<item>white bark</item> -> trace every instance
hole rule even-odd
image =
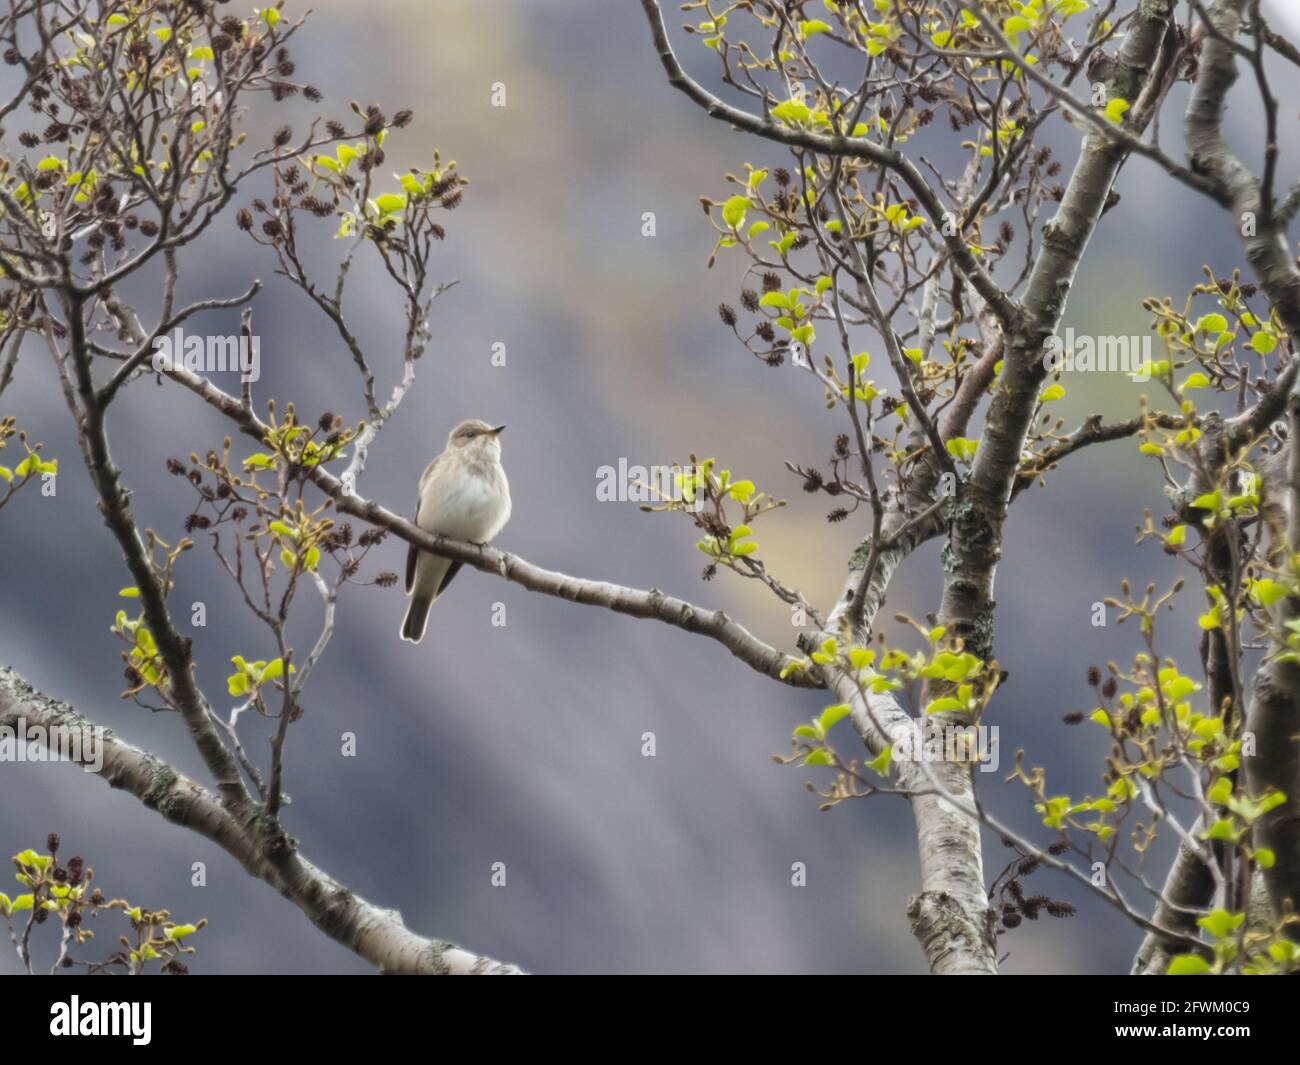
[[[303,911],[321,931],[386,973],[457,975],[509,975],[522,973],[517,967],[481,956],[447,942],[425,938],[406,928],[399,913],[373,905],[292,850],[267,855],[213,794],[152,754],[125,743],[64,703],[34,689],[10,667],[0,667],[0,726],[17,730],[20,720],[29,731],[35,728],[75,730],[86,736],[94,734],[103,763],[94,771],[113,787],[127,791],[165,819],[211,840],[237,860],[249,873],[271,885]],[[90,763],[97,759],[83,749]]]

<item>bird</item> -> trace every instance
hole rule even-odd
[[[429,464],[420,478],[414,523],[427,532],[484,546],[500,532],[512,514],[508,481],[500,462],[502,425],[494,427],[484,421],[474,419],[461,422],[450,431],[445,449]],[[409,546],[404,586],[410,599],[400,633],[402,639],[418,645],[425,633],[429,609],[459,571],[462,563]]]

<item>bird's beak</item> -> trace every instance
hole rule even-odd
[[[502,433],[506,427],[504,424],[491,430],[494,435],[498,435]]]

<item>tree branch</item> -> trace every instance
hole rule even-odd
[[[500,549],[466,543],[431,534],[372,500],[368,500],[347,489],[341,480],[320,466],[305,468],[306,477],[332,500],[339,511],[389,531],[409,544],[505,579],[533,591],[585,605],[597,606],[634,617],[656,620],[716,640],[756,671],[795,687],[820,688],[823,682],[810,671],[795,671],[781,679],[782,670],[797,659],[763,642],[720,610],[710,610],[652,588],[645,590],[553,572]],[[166,374],[230,418],[248,436],[264,444],[268,427],[249,409],[201,376],[174,366]]]
[[[1099,132],[1085,135],[1079,157],[1056,216],[1042,228],[1042,247],[1033,267],[1022,304],[1025,316],[1007,336],[1003,368],[968,480],[955,507],[946,568],[948,572],[938,619],[964,640],[968,651],[984,659],[991,657],[993,645],[994,573],[1001,556],[1003,526],[1020,467],[1021,455],[1046,372],[1042,344],[1057,330],[1078,268],[1087,245],[1102,216],[1120,166],[1128,156],[1128,147]],[[1136,99],[1158,54],[1172,15],[1175,0],[1141,0],[1108,82],[1109,96]]]
[[[270,860],[216,796],[156,756],[124,742],[68,705],[35,689],[8,666],[0,667],[0,727],[30,732],[38,727],[50,734],[80,734],[84,763],[114,788],[127,791],[166,820],[201,835],[235,858],[248,873],[268,883],[302,910],[319,930],[386,973],[480,975],[520,974],[518,967],[477,955],[445,941],[427,939],[405,928],[399,913],[373,905],[298,855],[287,875],[284,863]]]
[[[104,419],[105,409],[98,400],[92,374],[82,301],[74,295],[63,293],[64,307],[69,333],[69,358],[72,364],[76,398],[74,411],[87,470],[99,498],[103,520],[119,545],[139,593],[143,613],[167,670],[166,685],[204,762],[218,784],[223,800],[237,810],[250,801],[235,759],[213,726],[209,704],[193,679],[190,642],[174,628],[166,603],[164,589],[153,571],[135,523],[127,492],[122,485],[120,473],[111,459]],[[56,341],[46,323],[46,338],[56,363],[62,365]]]
[[[1275,914],[1280,917],[1300,906],[1300,801],[1296,800],[1300,772],[1300,666],[1275,655],[1257,671],[1245,724],[1246,732],[1254,737],[1254,751],[1243,759],[1246,779],[1255,796],[1274,790],[1285,794],[1288,800],[1262,816],[1253,826],[1253,844],[1274,851],[1275,862],[1263,872]],[[1291,388],[1287,403],[1290,428],[1287,492],[1287,541],[1291,558],[1300,550],[1300,416],[1300,383]],[[1300,616],[1300,601],[1289,596],[1277,604],[1277,625],[1282,626]]]
[[[711,93],[687,74],[672,49],[657,0],[641,0],[657,52],[667,75],[668,82],[704,109],[709,116],[729,123],[739,129],[788,146],[808,149],[832,157],[854,157],[866,159],[898,174],[923,207],[962,274],[967,277],[1000,320],[1009,323],[1017,317],[1016,304],[1001,288],[973,254],[964,235],[945,223],[947,212],[935,192],[911,160],[896,150],[885,148],[865,138],[840,135],[825,135],[798,128],[783,126],[733,106]]]

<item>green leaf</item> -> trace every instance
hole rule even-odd
[[[980,441],[957,437],[947,441],[945,446],[948,452],[956,458],[963,461],[973,461]]]
[[[1131,108],[1129,102],[1121,98],[1117,97],[1110,100],[1105,107],[1104,114],[1105,118],[1114,124],[1118,125],[1122,123],[1124,114]]]
[[[138,648],[145,653],[151,655],[156,651],[156,645],[149,629],[145,625],[141,625],[136,629],[135,636],[135,642]]]
[[[1058,400],[1065,395],[1065,388],[1059,384],[1054,384],[1043,390],[1039,398],[1042,403],[1050,402]]]
[[[818,20],[808,20],[800,23],[799,31],[801,39],[806,40],[813,35],[831,31],[832,27],[824,21]]]
[[[1267,607],[1272,605],[1286,596],[1286,589],[1271,578],[1266,578],[1251,582],[1251,592],[1263,606]]]
[[[1209,790],[1206,796],[1209,801],[1218,805],[1226,805],[1232,796],[1232,785],[1230,780],[1227,776],[1219,778]]]
[[[166,930],[166,937],[173,940],[179,940],[198,931],[197,926],[190,924],[184,924],[171,927]]]
[[[1238,928],[1244,919],[1244,913],[1233,914],[1223,909],[1217,909],[1198,919],[1196,923],[1206,930],[1216,939],[1222,939]]]
[[[394,193],[386,193],[373,200],[374,204],[381,214],[387,215],[404,209],[407,202],[406,196]]]
[[[849,652],[849,656],[851,664],[854,669],[861,670],[865,669],[871,666],[875,659],[877,652],[873,649],[858,647],[852,647]]]
[[[1196,325],[1196,332],[1217,335],[1227,330],[1228,324],[1226,317],[1217,313],[1203,315]]]
[[[132,586],[120,589],[118,595],[124,598],[140,598],[140,592],[137,587]]]
[[[773,117],[792,125],[806,122],[810,114],[809,108],[802,102],[791,99],[773,108],[772,113]]]
[[[1260,355],[1269,355],[1277,348],[1278,342],[1276,335],[1269,331],[1260,331],[1253,335],[1250,342],[1251,347]]]
[[[850,714],[851,708],[846,704],[836,704],[823,710],[818,720],[823,732],[827,732],[837,723],[842,720]]]
[[[1232,841],[1235,836],[1235,829],[1232,821],[1227,819],[1220,819],[1205,833],[1205,838],[1212,840],[1223,841]]]
[[[804,670],[807,664],[805,660],[789,658],[779,673],[779,677],[782,681],[793,674]]]
[[[738,228],[744,220],[749,204],[748,198],[741,195],[736,195],[727,200],[722,209],[723,220],[732,228]]]
[[[829,755],[823,750],[818,749],[809,753],[803,762],[801,766],[831,765],[832,761]]]
[[[1182,954],[1172,958],[1166,975],[1204,975],[1210,973],[1212,967],[1204,958],[1195,954]]]

